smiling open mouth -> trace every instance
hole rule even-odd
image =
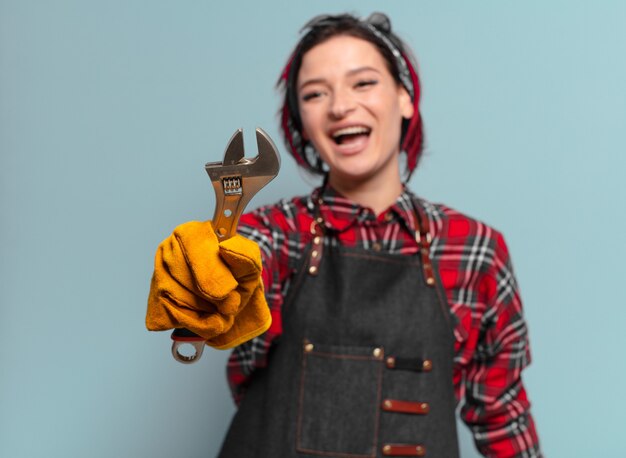
[[[369,136],[371,129],[363,126],[353,126],[341,129],[340,129],[332,133],[332,137],[336,144],[340,145],[346,143],[348,143],[359,140],[360,138]]]

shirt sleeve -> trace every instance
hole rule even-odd
[[[542,456],[529,402],[522,381],[521,372],[530,362],[530,356],[527,327],[522,313],[522,306],[507,247],[502,234],[496,233],[493,239],[494,251],[494,261],[480,276],[478,288],[481,299],[487,306],[482,318],[480,338],[474,356],[465,372],[465,399],[461,411],[461,417],[472,430],[477,448],[484,456],[499,458],[511,457],[538,458]]]

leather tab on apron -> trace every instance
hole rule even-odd
[[[416,210],[419,218],[419,227],[415,234],[415,238],[417,243],[420,248],[420,252],[424,275],[426,284],[433,287],[436,283],[430,255],[430,248],[431,238],[428,218],[421,207],[416,206]]]
[[[406,370],[420,372],[429,372],[433,369],[433,364],[430,359],[414,358],[404,358],[392,356],[388,356],[386,359],[386,367],[389,369],[402,370]]]
[[[428,413],[430,409],[429,404],[425,402],[421,402],[407,401],[391,399],[385,399],[382,403],[382,410],[389,412],[402,413],[412,414],[419,415],[424,415]]]
[[[309,263],[307,268],[307,272],[314,277],[318,274],[323,252],[323,233],[321,229],[323,222],[322,217],[317,217],[311,224],[310,231],[313,236],[311,244],[311,249],[309,255]]]
[[[426,450],[424,446],[420,444],[387,444],[382,447],[382,452],[384,456],[416,456],[420,457],[425,456]]]

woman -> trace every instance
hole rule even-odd
[[[208,223],[189,223],[178,228],[174,237],[184,256],[170,256],[172,265],[206,263],[207,256],[194,261],[189,254],[210,238],[213,259],[229,269],[241,287],[222,304],[214,299],[220,294],[205,294],[208,306],[192,306],[198,321],[219,318],[224,323],[208,332],[200,326],[192,328],[220,349],[237,344],[253,335],[262,334],[236,347],[228,364],[229,380],[239,407],[220,453],[222,457],[369,456],[458,456],[454,410],[460,401],[462,419],[472,428],[478,449],[489,457],[537,457],[541,454],[520,372],[529,362],[527,332],[505,242],[497,231],[451,209],[415,197],[404,185],[417,165],[423,143],[419,107],[420,85],[407,47],[392,33],[389,18],[377,12],[364,21],[349,15],[317,17],[308,24],[280,79],[285,95],[281,124],[288,148],[304,169],[324,176],[324,184],[308,196],[296,198],[243,215],[238,232],[258,244],[263,269],[241,269],[236,259],[257,260],[258,253],[242,237],[220,249]],[[157,326],[151,318],[159,307],[180,314],[180,308],[158,301],[159,278],[153,280],[148,328],[191,327],[189,321],[173,319]],[[187,289],[203,295],[200,275],[179,278]],[[272,326],[263,316],[265,304],[258,296],[263,289],[273,318]]]

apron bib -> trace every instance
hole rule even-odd
[[[268,356],[268,368],[256,370],[222,446],[220,458],[285,458],[314,456],[368,458],[388,456],[427,456],[441,458],[458,458],[453,381],[454,336],[448,308],[438,276],[433,287],[425,281],[421,256],[396,255],[330,246],[322,248],[319,239],[305,256],[283,307],[283,334]],[[313,276],[305,265],[311,254],[316,260]]]

